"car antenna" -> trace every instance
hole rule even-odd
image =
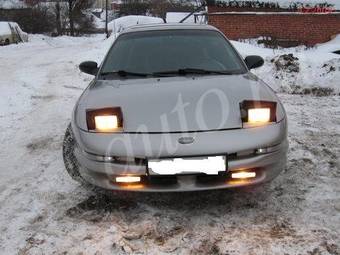
[[[186,20],[191,16],[197,12],[200,11],[207,6],[207,3],[204,1],[201,6],[199,6],[195,9],[189,14],[180,21],[179,23],[182,23]]]

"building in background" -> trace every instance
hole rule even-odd
[[[340,33],[340,12],[336,10],[333,6],[327,3],[317,4],[314,6],[298,4],[294,2],[288,6],[280,6],[277,1],[269,2],[265,2],[235,1],[231,2],[225,1],[224,4],[217,2],[210,3],[208,7],[208,19],[210,24],[218,28],[230,39],[237,40],[262,38],[262,40],[270,46],[276,47],[280,46],[285,47],[291,47],[301,45],[313,46],[313,45],[326,42],[330,40]],[[307,6],[309,11],[305,11]],[[327,10],[322,12],[318,10]]]

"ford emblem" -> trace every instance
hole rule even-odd
[[[192,137],[182,137],[178,139],[178,142],[181,144],[190,144],[194,142],[194,138]]]

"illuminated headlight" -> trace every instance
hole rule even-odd
[[[242,121],[244,125],[244,127],[251,127],[265,125],[269,123],[276,122],[276,102],[262,101],[243,101],[240,106],[241,106],[241,113]]]
[[[248,109],[248,122],[251,123],[266,123],[270,122],[270,108],[256,108],[254,109]]]
[[[118,117],[114,115],[109,115],[105,116],[95,116],[95,126],[96,130],[100,131],[104,131],[116,130],[118,127]]]
[[[120,131],[123,127],[123,120],[122,115],[121,108],[117,107],[115,108],[107,108],[103,109],[89,110],[86,112],[87,118],[87,123],[88,129],[89,131],[106,132],[113,132]]]

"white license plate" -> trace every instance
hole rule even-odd
[[[206,157],[184,158],[157,159],[148,161],[148,166],[150,174],[168,175],[183,174],[203,173],[209,175],[217,175],[219,172],[226,171],[226,156],[208,156]]]

